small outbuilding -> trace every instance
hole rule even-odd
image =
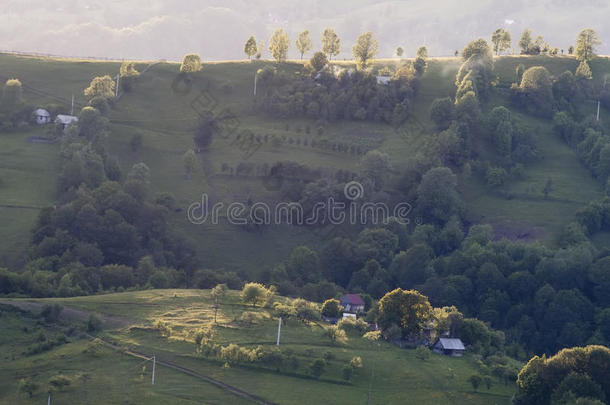
[[[463,355],[465,351],[465,347],[461,339],[457,338],[439,338],[432,348],[434,352],[450,356],[459,357]]]
[[[391,79],[391,77],[389,76],[381,75],[377,75],[376,78],[378,84],[384,84],[382,85],[388,84]]]
[[[340,297],[340,305],[344,308],[345,312],[352,313],[357,313],[364,312],[365,307],[365,303],[361,296],[357,294],[347,294]]]
[[[60,114],[56,116],[55,122],[56,124],[60,124],[62,125],[64,129],[71,124],[76,124],[78,121],[78,117],[70,115],[64,115]]]
[[[35,120],[38,125],[42,125],[47,124],[51,122],[51,116],[50,114],[47,110],[40,108],[34,111],[34,114]]]

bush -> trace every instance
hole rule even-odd
[[[45,304],[42,309],[41,314],[45,321],[49,323],[57,322],[62,311],[63,307],[59,304],[55,303],[56,304]]]
[[[345,318],[338,321],[337,326],[341,329],[348,333],[356,333],[363,334],[367,331],[368,327],[367,323],[361,319],[356,319],[349,317],[350,318]]]
[[[49,385],[54,389],[59,391],[68,386],[72,383],[72,380],[67,376],[62,374],[58,374],[54,376],[52,376],[49,380]]]
[[[363,363],[361,357],[357,356],[351,359],[349,364],[351,368],[356,369],[362,368],[363,367]]]
[[[154,329],[159,330],[157,331],[161,332],[162,336],[167,337],[171,336],[172,332],[172,329],[170,325],[165,321],[161,319],[157,319],[153,324]]]
[[[87,325],[87,331],[90,332],[94,332],[101,331],[102,329],[102,322],[100,318],[93,314],[92,313],[89,317]]]
[[[314,378],[319,379],[323,373],[326,366],[326,362],[322,359],[317,359],[310,365],[309,370],[310,373]]]
[[[415,350],[415,356],[419,359],[423,361],[425,361],[429,359],[431,354],[430,350],[427,347],[423,346],[418,346]]]
[[[255,312],[251,312],[247,311],[248,312],[243,312],[240,319],[243,324],[247,326],[250,326],[256,323],[260,320],[261,316],[261,315]]]

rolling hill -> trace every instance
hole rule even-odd
[[[333,345],[323,333],[329,325],[323,322],[304,323],[290,319],[282,329],[280,349],[297,359],[297,366],[277,372],[274,368],[248,363],[228,366],[222,362],[196,352],[192,336],[197,329],[214,321],[213,303],[208,290],[151,290],[62,299],[22,300],[2,300],[1,313],[3,324],[7,325],[0,334],[3,366],[0,371],[0,403],[39,403],[47,398],[48,381],[58,374],[70,379],[70,384],[52,392],[54,403],[72,402],[77,398],[113,403],[152,403],[206,404],[247,403],[285,404],[320,403],[329,404],[370,403],[509,404],[515,386],[492,377],[491,388],[482,387],[475,391],[467,380],[472,374],[483,374],[485,367],[475,355],[456,358],[433,354],[427,359],[418,358],[415,350],[406,350],[384,342],[372,343],[353,333],[348,333],[348,342],[343,346]],[[276,342],[277,320],[270,309],[243,305],[237,291],[230,291],[220,307],[214,340],[221,345],[236,344],[242,347],[272,349]],[[58,320],[46,322],[37,315],[43,304],[62,304],[63,308]],[[357,369],[349,383],[342,378],[342,366],[356,356],[362,358],[362,368]],[[323,357],[327,358],[327,366],[319,380],[311,377],[307,371],[312,360]],[[19,380],[28,375],[38,387],[31,399],[16,390]],[[103,329],[88,336],[84,326],[91,313],[103,320]],[[157,358],[155,385],[151,385],[152,363],[146,359],[154,354]],[[166,336],[155,326],[160,319],[172,330]],[[243,312],[256,313],[254,323],[243,323]],[[42,343],[59,342],[45,350],[36,350]],[[14,306],[29,309],[31,313],[18,312]],[[233,389],[247,395],[236,395]],[[283,303],[289,300],[278,296]],[[512,366],[520,368],[516,360]]]
[[[227,174],[223,165],[236,167],[239,163],[268,164],[289,160],[330,171],[340,169],[358,172],[360,156],[305,146],[299,142],[265,143],[253,153],[237,143],[217,138],[209,149],[198,155],[199,165],[191,179],[185,179],[182,155],[193,146],[192,136],[202,104],[218,112],[228,109],[237,117],[238,130],[248,130],[256,135],[294,139],[327,139],[378,149],[389,154],[394,172],[384,191],[391,194],[396,192],[401,174],[421,147],[432,127],[428,112],[433,99],[455,94],[454,78],[460,63],[456,58],[431,58],[408,120],[401,128],[371,122],[343,121],[327,124],[322,135],[316,134],[314,120],[271,118],[256,110],[253,104],[254,75],[258,69],[272,64],[268,62],[241,62],[207,63],[184,88],[178,80],[178,63],[141,63],[136,66],[143,71],[133,92],[123,94],[110,111],[111,132],[108,139],[109,151],[118,157],[123,171],[140,161],[150,166],[153,189],[157,192],[171,192],[176,198],[177,208],[170,221],[195,244],[199,257],[206,268],[241,271],[253,276],[284,259],[296,245],[306,245],[316,248],[333,236],[356,233],[352,227],[312,229],[285,225],[268,227],[262,232],[250,232],[229,223],[194,225],[187,220],[185,210],[205,193],[212,199],[225,202],[274,201],[278,194],[267,188],[261,176]],[[553,246],[558,233],[584,204],[603,195],[602,187],[590,174],[570,147],[552,133],[551,122],[513,111],[535,134],[540,156],[526,167],[526,177],[510,182],[502,192],[490,192],[482,178],[459,173],[459,189],[466,203],[466,217],[470,223],[489,223],[495,226],[496,236],[531,241],[536,239]],[[19,268],[25,261],[29,238],[39,208],[56,205],[58,196],[53,186],[58,174],[58,144],[32,143],[30,137],[44,136],[45,128],[29,127],[0,135],[0,221],[3,225],[0,235],[7,242],[0,246],[0,264]],[[60,104],[68,112],[71,95],[75,96],[77,107],[86,104],[82,91],[94,76],[117,73],[120,63],[37,58],[0,54],[0,75],[5,78],[17,77],[23,82],[26,102],[32,105]],[[495,71],[501,84],[514,81],[516,65],[544,65],[553,74],[575,69],[577,62],[571,57],[507,57],[495,59]],[[590,65],[597,81],[610,71],[610,59],[599,58]],[[489,110],[497,105],[509,105],[508,95],[498,91],[483,109]],[[296,72],[301,64],[295,61],[278,66],[281,71]],[[547,200],[540,192],[550,177],[555,185]],[[135,134],[142,137],[142,147],[135,151],[129,145]],[[395,65],[399,60],[377,60],[377,65]],[[582,110],[594,112],[594,103],[583,103]],[[476,147],[484,154],[489,147],[483,143]],[[601,116],[605,124],[609,112],[602,109]]]

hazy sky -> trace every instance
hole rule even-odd
[[[505,1],[483,0],[407,0],[395,1],[373,0],[271,0],[265,1],[231,0],[0,0],[0,49],[48,53],[67,56],[100,56],[121,58],[178,60],[187,52],[197,52],[206,60],[216,60],[244,58],[243,43],[251,35],[266,43],[275,28],[281,27],[287,30],[291,39],[290,57],[297,57],[294,41],[299,31],[310,29],[315,51],[320,48],[320,32],[327,27],[334,27],[341,39],[342,51],[340,57],[350,58],[353,41],[362,31],[373,31],[380,42],[380,56],[391,56],[397,46],[403,46],[407,56],[413,55],[419,45],[426,44],[432,56],[448,55],[461,48],[470,40],[479,37],[488,39],[495,28],[504,27],[511,31],[515,48],[522,29],[528,27],[542,36],[553,46],[565,49],[574,42],[578,31],[583,28],[595,28],[604,43],[599,50],[602,54],[610,54],[610,29],[606,21],[610,15],[610,0],[519,0]]]

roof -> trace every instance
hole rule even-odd
[[[378,75],[377,77],[376,75],[377,83],[382,84],[387,84],[391,78],[390,76],[384,76]]]
[[[357,294],[345,294],[347,295],[343,295],[340,299],[340,302],[342,305],[347,304],[358,306],[362,305],[364,307],[365,303],[361,297]]]
[[[63,124],[69,124],[73,122],[77,122],[78,120],[79,119],[75,116],[67,115],[58,114],[60,115],[57,115],[56,120]]]
[[[442,349],[453,350],[465,350],[465,348],[461,339],[457,338],[439,338],[439,340],[437,344],[440,343],[440,345],[444,348]]]
[[[38,116],[50,117],[50,113],[47,110],[40,108],[38,110],[37,108],[34,112],[35,115]]]

